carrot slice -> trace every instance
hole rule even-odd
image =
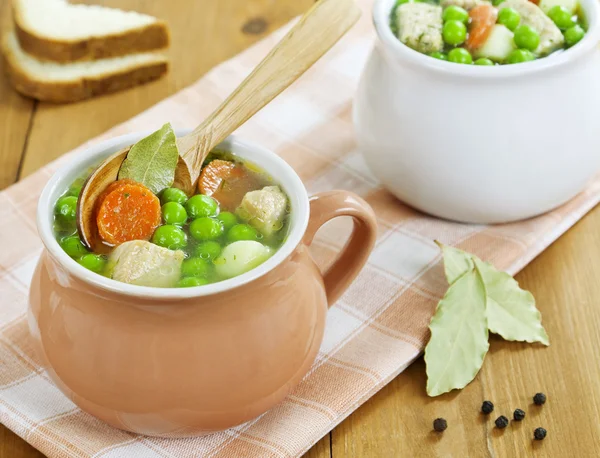
[[[211,196],[221,188],[223,184],[223,181],[232,178],[241,178],[243,175],[243,170],[234,163],[234,162],[222,160],[212,160],[202,171],[199,179],[198,186],[200,193]]]
[[[497,16],[497,11],[491,4],[485,3],[476,6],[469,11],[470,22],[469,33],[466,43],[467,48],[471,50],[476,50],[484,44],[496,22]]]
[[[212,160],[202,171],[199,181],[198,186],[200,193],[211,196],[219,202],[222,210],[233,210],[240,204],[246,192],[252,189],[255,180],[245,169],[245,168],[230,161],[220,160]]]
[[[107,187],[99,196],[96,201],[98,204],[102,203],[104,199],[107,195],[125,185],[130,184],[137,184],[137,182],[133,180],[129,179],[122,179],[113,182],[107,186]]]
[[[161,208],[159,199],[145,185],[128,180],[119,180],[108,187],[99,205],[96,219],[99,234],[103,241],[110,245],[117,245],[132,240],[149,240],[161,221]]]

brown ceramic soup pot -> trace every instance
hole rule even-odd
[[[64,253],[52,234],[53,204],[75,178],[108,155],[142,138],[145,132],[116,138],[93,147],[79,155],[52,177],[41,195],[37,216],[38,230],[45,246],[31,284],[29,316],[30,330],[41,359],[51,378],[64,393],[83,410],[118,428],[141,434],[176,437],[206,434],[241,424],[262,414],[285,398],[311,367],[322,341],[327,310],[345,290],[366,262],[376,237],[376,219],[368,204],[354,194],[344,191],[325,192],[309,199],[301,180],[287,163],[270,151],[235,137],[228,138],[221,146],[264,170],[286,191],[291,203],[291,223],[287,241],[268,261],[243,275],[218,283],[192,288],[156,288],[135,286],[118,282],[88,271]],[[323,273],[310,256],[308,248],[317,230],[327,221],[338,216],[353,216],[355,230],[335,262]]]

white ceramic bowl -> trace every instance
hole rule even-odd
[[[467,222],[494,223],[513,221],[541,214],[569,200],[582,190],[600,169],[600,154],[598,147],[600,128],[600,8],[597,0],[580,0],[589,25],[585,38],[571,49],[528,63],[491,67],[461,65],[438,60],[414,51],[397,40],[389,26],[389,15],[395,0],[376,0],[373,13],[378,39],[362,75],[354,106],[354,117],[359,147],[372,171],[382,184],[401,200],[418,209],[440,217]]]

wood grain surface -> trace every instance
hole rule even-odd
[[[529,265],[516,279],[536,296],[551,342],[550,347],[510,343],[494,338],[483,369],[474,382],[462,391],[431,399],[426,396],[424,364],[420,359],[313,447],[306,457],[314,458],[474,457],[600,457],[600,269],[600,210],[596,209]],[[173,0],[165,1],[129,0],[97,0],[98,3],[154,14],[168,20],[172,29],[172,70],[167,78],[139,88],[73,105],[60,106],[34,102],[20,97],[0,77],[0,186],[5,187],[86,140],[129,118],[196,80],[216,64],[232,56],[309,7],[313,0]],[[0,424],[0,458],[34,458],[42,455]],[[521,408],[527,412],[525,420],[500,431],[493,427],[493,420],[502,413],[511,419],[514,408]],[[497,406],[489,419],[478,413],[483,399],[491,399]],[[448,419],[449,429],[441,435],[431,431],[436,416]],[[8,0],[0,0],[0,26],[3,30],[9,22]],[[548,403],[542,407],[532,406],[532,397],[538,390],[548,394]],[[538,425],[548,429],[548,436],[544,442],[533,442],[533,431]]]

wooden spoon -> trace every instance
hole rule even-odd
[[[208,153],[224,139],[286,88],[300,76],[334,45],[359,18],[360,11],[354,0],[319,0],[299,21],[253,71],[209,117],[189,134],[177,140],[180,156],[175,175],[174,186],[184,190],[189,196],[194,193],[203,162]],[[77,226],[80,238],[88,248],[94,249],[98,239],[95,212],[96,200],[109,184],[116,180],[121,166],[129,151],[129,146],[107,158],[89,177],[83,187],[78,201],[77,216]]]

